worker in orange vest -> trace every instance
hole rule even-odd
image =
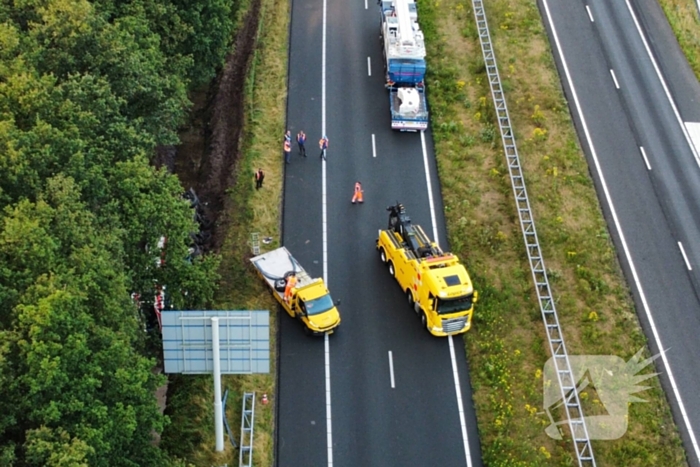
[[[285,287],[284,298],[285,302],[288,302],[292,295],[292,289],[296,286],[297,280],[296,276],[293,274],[287,278],[286,286]]]
[[[285,139],[284,143],[284,147],[285,161],[288,165],[290,163],[291,143],[291,141]]]
[[[356,202],[363,203],[363,192],[361,184],[358,180],[355,184],[354,190],[354,194],[352,198],[352,204],[355,204]]]

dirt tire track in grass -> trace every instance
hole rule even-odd
[[[206,91],[198,90],[191,95],[195,105],[192,111],[193,119],[190,129],[183,131],[183,144],[178,149],[177,160],[174,169],[185,189],[193,187],[199,196],[206,218],[211,225],[211,237],[204,250],[218,251],[221,247],[226,229],[222,213],[226,212],[227,199],[226,194],[227,190],[236,183],[234,167],[240,156],[240,143],[245,122],[244,107],[246,79],[255,47],[260,14],[261,0],[253,0],[237,35],[233,51],[226,58],[225,63],[209,96],[205,96]]]

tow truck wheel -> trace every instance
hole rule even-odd
[[[383,264],[387,262],[386,252],[381,246],[379,250],[380,254],[380,258]]]
[[[388,261],[388,266],[389,272],[392,277],[395,277],[395,271],[394,266],[392,261]]]
[[[427,318],[424,311],[420,313],[422,327],[423,326],[426,329],[428,329],[427,322]]]
[[[407,299],[408,303],[411,308],[414,308],[414,300],[412,294],[412,293],[409,288],[406,293],[407,295]]]

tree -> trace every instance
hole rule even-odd
[[[164,421],[155,402],[154,392],[163,380],[151,372],[154,362],[138,354],[138,331],[134,305],[129,298],[123,265],[114,253],[120,250],[118,238],[95,231],[96,219],[79,200],[80,194],[73,180],[58,177],[48,183],[47,194],[35,204],[24,202],[6,218],[3,238],[12,238],[6,232],[9,225],[30,224],[29,228],[15,231],[44,231],[52,241],[46,242],[36,235],[24,242],[24,247],[39,239],[43,242],[30,249],[16,247],[18,242],[4,242],[4,257],[17,263],[20,256],[30,256],[25,263],[33,265],[34,279],[32,284],[15,291],[18,298],[11,314],[10,324],[1,333],[3,344],[0,362],[0,372],[8,384],[2,388],[3,416],[0,420],[0,452],[12,450],[18,459],[33,465],[58,465],[73,460],[93,466],[119,466],[162,465],[163,455],[151,443],[152,432],[162,432]],[[46,258],[47,243],[62,253],[38,266],[38,258]],[[58,446],[57,457],[50,457],[53,448]]]

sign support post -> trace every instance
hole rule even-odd
[[[222,410],[221,379],[220,350],[219,331],[219,317],[211,317],[212,331],[212,345],[214,392],[214,412],[215,429],[216,451],[220,452],[224,450],[223,415]]]
[[[221,379],[221,374],[250,374],[269,373],[270,364],[269,335],[269,310],[162,310],[162,334],[164,373],[169,374],[205,374],[213,376],[214,388],[215,447],[217,453],[224,451],[224,408]]]

